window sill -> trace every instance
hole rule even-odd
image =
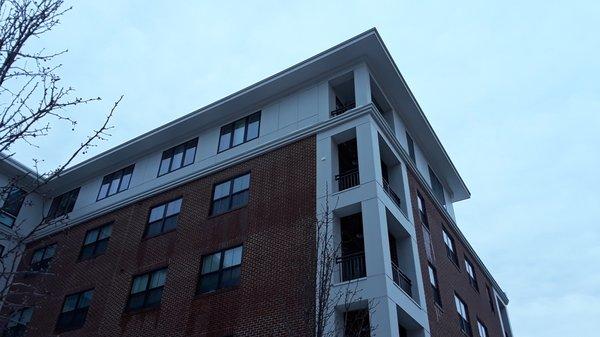
[[[160,303],[156,304],[156,305],[149,307],[132,310],[130,310],[126,309],[121,315],[127,317],[134,316],[139,314],[150,313],[155,311],[159,311],[160,307]]]
[[[213,295],[217,295],[231,291],[236,290],[240,288],[240,284],[233,286],[224,288],[220,288],[210,292],[200,293],[196,293],[193,298],[193,300],[201,299],[201,298]]]
[[[144,241],[148,240],[162,236],[172,233],[177,231],[177,228],[174,228],[174,229],[164,232],[162,232],[156,235],[150,236],[144,236],[141,241],[143,242]]]
[[[214,214],[215,215],[210,215],[206,218],[208,219],[212,219],[229,213],[240,210],[241,209],[245,208],[249,205],[247,204],[245,205],[234,208],[231,209],[222,213]]]

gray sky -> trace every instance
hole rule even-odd
[[[17,147],[17,158],[30,166],[32,156],[45,158],[44,168],[55,167],[84,136],[83,131],[96,127],[118,95],[126,95],[114,121],[113,136],[85,157],[89,157],[264,78],[372,27],[377,27],[412,90],[473,194],[472,199],[456,204],[458,223],[512,301],[509,308],[515,334],[519,337],[597,336],[593,329],[600,315],[600,258],[599,201],[600,87],[600,2],[590,1],[501,1],[419,2],[393,1],[287,2],[178,1],[161,2],[104,0],[78,2],[59,27],[38,43],[51,50],[70,49],[61,59],[64,85],[73,85],[81,97],[102,96],[104,101],[75,111],[80,124],[75,132],[57,125],[52,135],[39,142],[40,148]]]

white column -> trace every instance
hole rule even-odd
[[[378,134],[377,130],[372,123],[365,123],[356,127],[356,133],[358,157],[359,167],[360,183],[363,184],[374,180],[381,181],[382,177],[380,161],[381,163],[379,148]]]
[[[367,276],[372,276],[382,274],[392,275],[387,224],[385,205],[377,198],[373,198],[361,202],[363,226],[364,243],[365,249],[365,259]]]
[[[379,336],[399,337],[398,318],[395,304],[387,296],[382,298],[376,298],[372,300],[370,311],[370,323],[372,328],[374,329],[372,335]]]
[[[354,80],[355,96],[356,106],[362,106],[371,103],[370,75],[367,67],[365,63],[363,63],[354,68]]]

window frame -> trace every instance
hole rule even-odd
[[[244,253],[245,249],[243,243],[235,246],[230,247],[209,253],[201,256],[200,266],[196,288],[196,295],[208,294],[219,290],[224,289],[232,288],[238,286],[241,281],[241,269],[244,259]],[[234,250],[241,247],[242,251],[241,252],[240,263],[229,267],[223,268],[225,253],[228,251]],[[202,274],[202,271],[204,263],[204,258],[211,256],[216,254],[220,254],[219,267],[216,271],[205,273],[207,274]],[[239,277],[235,285],[227,286],[222,286],[221,283],[223,279],[223,275],[225,271],[228,271],[236,268],[240,269]],[[215,289],[208,291],[201,291],[201,282],[203,277],[207,277],[207,275],[214,275],[218,273],[217,286]]]
[[[80,191],[80,187],[78,187],[53,198],[47,217],[49,219],[53,219],[64,216],[73,211],[75,205]]]
[[[250,191],[252,180],[251,172],[249,171],[243,173],[227,179],[219,181],[213,184],[212,189],[210,205],[209,212],[209,217],[213,217],[238,209],[242,208],[247,206],[250,200]],[[234,185],[234,181],[238,178],[242,177],[248,175],[249,182],[248,183],[248,188],[234,193],[233,191]],[[214,199],[215,195],[216,187],[227,182],[230,183],[228,195],[218,199]],[[240,206],[232,207],[233,200],[233,196],[241,194],[247,192],[248,194],[247,200],[245,204]],[[220,201],[227,198],[229,198],[228,206],[227,210],[215,213],[214,209],[215,209],[214,205],[216,201]]]
[[[433,192],[434,197],[441,203],[444,208],[446,207],[445,189],[441,181],[437,175],[429,165],[428,168],[430,178],[431,188]]]
[[[28,192],[16,186],[11,186],[6,194],[4,198],[2,207],[0,208],[0,212],[9,218],[11,221],[10,225],[3,222],[0,222],[3,225],[9,228],[12,228],[20,211],[27,196]],[[6,209],[9,203],[9,199],[11,201],[10,204],[16,203],[15,212],[14,214]],[[12,200],[11,197],[16,193],[18,193],[16,200]]]
[[[478,333],[479,337],[489,337],[489,333],[486,325],[483,323],[481,321],[478,317],[477,319]],[[483,335],[482,333],[483,330]]]
[[[446,250],[446,254],[447,256],[454,265],[460,270],[460,268],[458,262],[458,255],[454,238],[451,236],[445,228],[442,228],[442,232],[443,240]],[[447,244],[449,240],[451,247]]]
[[[129,188],[135,167],[135,164],[133,164],[128,166],[117,171],[111,173],[103,177],[96,201],[99,201],[120,193],[129,189]],[[117,189],[115,193],[110,194],[111,188],[116,177],[117,175],[119,178]],[[122,189],[123,177],[128,174],[130,176],[126,187]],[[104,196],[101,196],[102,188],[106,183],[108,180],[108,187]]]
[[[472,336],[472,327],[470,321],[468,306],[460,296],[455,292],[455,307],[457,311],[459,320],[459,325],[461,332],[462,332],[469,336]]]
[[[406,130],[405,135],[406,133],[407,144],[409,155],[409,156],[416,165],[416,156],[415,151],[414,140]]]
[[[417,191],[417,209],[419,216],[419,218],[423,224],[424,225],[429,229],[429,224],[427,214],[427,210],[425,202],[425,200],[420,192]],[[422,210],[421,208],[422,205]]]
[[[260,137],[260,128],[261,124],[262,110],[259,110],[242,118],[236,120],[230,123],[223,125],[220,129],[218,142],[217,149],[217,154],[224,152],[228,150],[246,143],[252,140],[256,139]],[[239,121],[244,121],[244,133],[242,142],[238,144],[233,145],[234,138],[235,126]],[[248,132],[249,120],[258,114],[258,131],[256,137],[248,139]],[[227,148],[221,149],[221,140],[223,136],[229,134],[229,139]],[[223,131],[229,129],[229,132],[225,132]]]
[[[428,263],[429,282],[433,292],[434,303],[437,305],[441,308],[443,307],[441,299],[441,295],[439,283],[439,280],[437,276],[437,271],[435,267],[430,263]],[[432,281],[432,277],[433,275],[433,279]]]
[[[471,262],[467,256],[464,257],[465,264],[465,268],[466,272],[469,282],[474,289],[478,292],[479,292],[479,288],[478,286],[476,273],[474,265]]]
[[[143,239],[147,239],[159,236],[176,230],[179,224],[179,215],[181,212],[183,205],[183,195],[175,198],[150,207],[148,211],[147,219],[146,224],[143,235]],[[164,206],[163,214],[160,220],[161,222],[161,230],[158,234],[150,235],[147,233],[151,223],[150,220],[152,210]],[[179,200],[181,200],[181,203],[179,207],[179,211],[175,214],[168,216],[166,216],[168,209],[168,205]],[[175,222],[176,220],[176,226],[172,229],[165,231],[164,229],[165,223],[167,219],[172,217],[176,217]]]
[[[157,177],[160,177],[188,166],[194,164],[197,151],[198,147],[198,143],[199,137],[194,138],[163,151],[160,161],[158,170]],[[181,159],[180,166],[176,168],[173,168],[173,162],[175,150],[183,146],[183,150]],[[187,150],[192,147],[191,144],[193,144],[194,150],[191,162],[185,165]],[[161,173],[163,164],[163,161],[169,157],[169,164],[165,173]]]
[[[59,333],[76,330],[82,328],[85,324],[89,308],[91,305],[91,301],[93,300],[94,288],[90,288],[82,291],[66,295],[64,298],[58,318],[55,327],[55,332],[59,332]],[[75,303],[75,309],[65,312],[64,308],[68,298],[73,296],[77,296],[77,299]],[[87,292],[91,292],[91,296],[88,304],[84,307],[79,307],[79,306],[84,294],[89,293]],[[70,324],[63,325],[59,325],[61,318],[68,314],[73,316],[70,320]],[[82,323],[78,324],[73,324],[73,320],[74,322],[77,314],[83,315]]]
[[[80,250],[78,261],[90,260],[95,258],[105,253],[108,248],[108,243],[112,235],[112,229],[114,221],[109,222],[86,231],[83,240]],[[89,233],[90,233],[98,229],[98,233],[96,236],[96,240],[90,243],[85,243]],[[111,231],[110,235],[105,238],[100,239],[100,235],[104,228],[111,227]],[[88,256],[83,256],[84,249],[89,246],[93,246],[93,253]],[[105,242],[107,242],[103,250],[99,252],[97,251],[98,245]]]
[[[168,266],[164,266],[152,270],[137,274],[136,274],[131,277],[130,289],[127,301],[126,303],[125,312],[137,312],[156,308],[161,306],[162,300],[163,291],[168,278]],[[136,279],[147,275],[147,279],[146,283],[145,290],[132,294],[134,284]],[[154,288],[150,288],[153,276],[157,273],[164,270],[165,272],[164,283],[160,286]],[[130,308],[131,300],[134,295],[138,295],[143,293],[144,298],[142,306],[134,309]],[[147,304],[147,302],[149,295],[148,295],[151,291],[155,291],[156,289],[160,289],[160,299],[157,303],[151,304]]]
[[[34,272],[47,271],[50,266],[50,262],[56,254],[57,247],[57,243],[52,243],[34,250],[31,257],[29,267],[29,272]],[[42,257],[39,261],[33,262],[35,256],[38,251],[43,251]],[[44,258],[49,247],[54,247],[54,250],[52,256]]]

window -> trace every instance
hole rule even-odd
[[[224,126],[221,128],[218,149],[218,153],[247,142],[256,138],[259,136],[260,122],[261,113],[259,110],[258,112]]]
[[[56,326],[56,331],[61,332],[80,328],[84,325],[94,290],[93,289],[66,296]]]
[[[211,215],[217,215],[239,207],[245,206],[248,202],[249,195],[250,173],[248,173],[241,176],[216,184],[213,189],[213,193],[211,211]]]
[[[24,200],[27,193],[23,190],[16,187],[10,187],[4,199],[3,207],[0,210],[0,223],[8,227],[12,227],[18,215]]]
[[[439,287],[436,269],[430,264],[428,264],[428,269],[430,282],[432,289],[435,303],[441,307],[442,307],[442,305]]]
[[[420,193],[417,193],[417,203],[418,207],[419,217],[422,223],[428,228],[429,228],[428,220],[426,212],[425,202],[423,198]]]
[[[488,300],[492,313],[495,313],[495,305],[494,305],[492,293],[490,288],[487,284],[486,287],[486,288],[488,296]]]
[[[133,169],[134,171],[134,165],[131,166],[110,174],[104,177],[96,200],[100,200],[118,193],[128,189],[131,180]]]
[[[92,258],[102,254],[106,251],[111,234],[112,230],[112,223],[111,223],[98,227],[88,231],[85,236],[83,245],[81,249],[79,259],[84,260]]]
[[[240,279],[241,263],[243,250],[243,246],[240,246],[207,255],[202,258],[202,262],[197,290],[198,293],[205,293],[224,288],[235,286],[239,283]]]
[[[40,248],[34,251],[30,264],[30,271],[46,271],[52,258],[55,254],[57,244],[53,244]]]
[[[131,290],[126,310],[133,311],[141,309],[154,307],[160,305],[163,290],[167,274],[167,268],[164,268],[136,276],[133,278]]]
[[[465,257],[465,266],[468,276],[469,282],[475,289],[475,290],[479,291],[478,285],[474,268],[471,262]]]
[[[24,336],[27,324],[30,322],[33,311],[33,308],[25,308],[15,311],[11,314],[6,326],[3,336],[8,337],[19,337]]]
[[[470,336],[472,336],[472,332],[471,327],[469,320],[468,310],[466,306],[460,297],[456,294],[455,295],[455,303],[459,318],[459,323],[461,331]]]
[[[443,238],[446,248],[446,252],[449,259],[458,267],[458,259],[456,251],[454,239],[447,233],[445,229],[442,230],[443,234]]]
[[[159,235],[176,229],[178,216],[181,208],[182,200],[181,198],[153,207],[150,211],[147,227],[146,228],[145,237],[151,237]]]
[[[429,172],[432,189],[435,196],[441,204],[445,207],[446,205],[443,186],[438,178],[431,168],[429,166]]]
[[[159,169],[158,177],[194,163],[198,138],[194,139],[164,151],[162,157]]]
[[[48,219],[53,219],[57,217],[65,215],[69,213],[73,210],[80,188],[76,188],[53,199],[48,215]]]
[[[478,327],[479,337],[488,337],[488,333],[487,328],[482,322],[478,320],[477,323],[478,323]]]
[[[416,162],[415,150],[414,146],[414,142],[411,136],[406,132],[407,143],[408,145],[409,154],[413,162]]]

